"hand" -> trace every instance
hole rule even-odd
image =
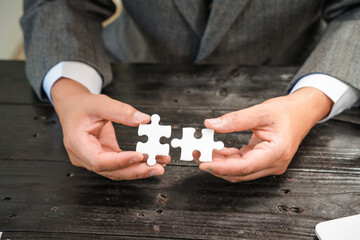
[[[332,100],[319,90],[314,88],[303,88],[289,95],[268,100],[261,104],[235,112],[228,113],[218,118],[205,120],[205,126],[220,133],[227,133],[247,130],[251,130],[253,134],[248,145],[245,146],[240,149],[232,148],[225,148],[220,151],[214,151],[213,157],[213,161],[208,163],[199,163],[201,169],[231,182],[247,181],[270,175],[279,175],[284,173],[303,139],[314,125],[328,114],[333,104]]]
[[[122,151],[117,142],[114,129],[112,122],[120,123],[129,126],[137,126],[141,123],[148,123],[150,120],[150,116],[140,112],[129,105],[112,99],[104,95],[93,95],[82,85],[72,80],[63,78],[57,81],[52,88],[51,93],[55,109],[59,117],[62,127],[64,138],[64,144],[73,165],[82,167],[114,180],[127,180],[151,177],[155,175],[161,175],[165,172],[163,166],[170,162],[170,157],[161,157],[155,166],[151,167],[146,164],[146,158],[140,153],[132,151]]]

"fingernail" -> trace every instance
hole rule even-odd
[[[152,170],[149,174],[150,178],[152,176],[159,175],[157,171],[156,170]]]
[[[149,118],[149,115],[145,114],[141,112],[136,112],[134,115],[135,120],[141,123],[148,118]]]
[[[207,119],[207,121],[213,125],[218,125],[223,121],[219,118],[214,118],[212,119]]]

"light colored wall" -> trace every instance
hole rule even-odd
[[[0,0],[0,60],[21,60],[25,59],[23,45],[23,39],[21,29],[19,22],[23,12],[22,5],[23,0]],[[113,0],[117,6],[117,10],[113,17],[103,23],[105,25],[109,24],[112,21],[120,14],[122,7],[121,0]]]
[[[19,24],[19,20],[23,12],[22,7],[22,0],[0,0],[0,59],[10,60],[13,59],[24,59],[23,48],[23,41],[21,29]]]

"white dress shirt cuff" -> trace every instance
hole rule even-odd
[[[323,74],[317,73],[307,75],[299,79],[290,92],[290,94],[302,88],[307,87],[314,87],[318,89],[328,96],[334,103],[334,104],[330,112],[325,118],[317,123],[321,123],[326,121],[339,114],[346,109],[350,108],[355,105],[359,101],[360,97],[360,91],[353,87],[331,76]]]
[[[51,96],[51,89],[54,84],[58,80],[63,77],[68,78],[75,81],[80,83],[86,87],[91,93],[95,94],[99,94],[101,91],[103,82],[101,77],[99,73],[95,69],[88,65],[84,63],[75,61],[64,61],[57,64],[51,68],[45,76],[42,85],[43,89],[47,95],[51,103],[53,104]]]

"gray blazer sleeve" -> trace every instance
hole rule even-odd
[[[300,77],[313,73],[323,73],[334,77],[345,82],[358,89],[360,89],[360,1],[354,0],[332,0],[330,1],[325,1],[323,16],[323,18],[329,23],[320,41],[312,53],[300,69],[293,81],[288,88],[289,91]]]
[[[47,99],[45,94],[42,89],[42,82],[46,74],[53,66],[62,61],[78,61],[86,63],[96,69],[103,79],[105,85],[111,81],[112,75],[110,63],[107,56],[102,37],[102,22],[108,18],[115,12],[116,8],[111,0],[24,0],[24,13],[20,21],[24,36],[25,53],[27,58],[26,65],[26,73],[30,83],[41,100]]]

